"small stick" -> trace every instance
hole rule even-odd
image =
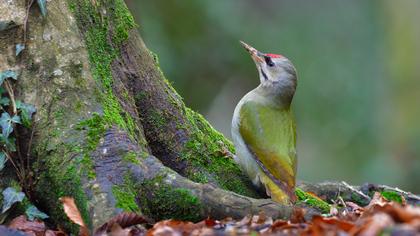
[[[16,165],[13,160],[7,152],[3,150],[4,153],[8,160],[11,162],[15,169],[19,177],[19,179],[23,180],[22,179],[22,176],[20,171],[18,167]]]
[[[13,89],[10,84],[8,80],[6,80],[4,81],[5,87],[9,95],[11,102],[13,111],[13,115],[17,114],[17,110],[15,101]]]
[[[24,29],[23,27],[24,33],[24,45],[26,45],[27,33],[26,35],[27,29],[27,24],[29,16],[29,11],[34,2],[34,0],[31,0],[27,8],[27,9],[24,21]]]
[[[352,191],[356,192],[364,197],[368,199],[372,199],[371,198],[359,190],[356,189],[348,184],[344,181],[341,181],[342,184],[352,190]]]

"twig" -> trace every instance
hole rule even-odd
[[[19,137],[20,137],[18,132],[15,126],[14,128],[14,132],[16,139],[16,147],[17,155],[19,159],[21,168],[21,175],[22,173],[23,177],[26,177],[26,172],[24,163],[25,163],[23,158],[21,154],[20,148],[21,146],[19,140],[20,140]],[[25,184],[25,180],[22,184]],[[24,180],[27,178],[23,179]]]
[[[14,167],[19,178],[20,179],[22,180],[22,175],[20,170],[11,157],[4,149],[3,152],[7,158],[12,164]]]
[[[25,17],[24,22],[24,29],[23,27],[24,33],[23,32],[24,36],[24,39],[23,44],[26,45],[27,33],[26,35],[27,31],[27,24],[29,16],[29,11],[31,7],[34,2],[34,0],[31,0],[29,3],[29,4],[27,8]]]
[[[339,203],[340,202],[343,206],[344,208],[344,212],[347,213],[347,205],[341,196],[338,196]]]
[[[341,196],[338,196],[338,199],[341,204],[345,207],[347,207],[346,203],[345,202]]]
[[[9,81],[7,80],[4,81],[5,87],[9,95],[11,102],[13,111],[13,115],[17,114],[17,110],[15,100],[13,89],[11,86]]]
[[[365,194],[361,191],[356,189],[348,184],[344,181],[341,181],[342,184],[352,190],[352,191],[356,192],[364,197],[368,199],[370,199],[370,197]]]
[[[12,107],[13,113],[13,115],[16,115],[17,113],[16,103],[15,100],[13,88],[8,80],[6,80],[4,81],[5,87],[9,95]],[[27,176],[25,174],[24,161],[20,151],[19,138],[18,132],[15,126],[14,128],[14,132],[16,137],[17,149],[19,159],[21,168],[21,173],[22,177],[23,177]],[[25,180],[23,179],[22,179],[23,181]]]
[[[31,128],[31,133],[30,138],[28,144],[28,149],[26,155],[27,162],[27,166],[26,169],[29,170],[30,170],[30,157],[32,144],[35,131],[35,123],[36,125],[35,121],[34,116],[32,117],[33,123],[33,124]]]

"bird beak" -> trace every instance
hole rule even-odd
[[[264,62],[264,58],[263,60],[264,54],[260,52],[254,48],[242,41],[240,41],[241,44],[250,54],[255,63],[258,64]]]

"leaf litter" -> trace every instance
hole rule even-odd
[[[73,199],[69,197],[61,198],[65,212],[71,221],[80,226],[80,236],[157,236],[172,235],[177,236],[192,235],[196,236],[229,235],[311,235],[319,236],[328,235],[420,235],[420,206],[408,205],[403,198],[401,203],[387,200],[377,191],[368,205],[364,207],[360,206],[353,202],[345,202],[340,206],[332,207],[329,214],[317,215],[306,221],[304,217],[306,212],[305,208],[295,208],[292,217],[288,220],[274,220],[263,213],[246,216],[239,220],[228,218],[222,220],[206,219],[197,223],[175,220],[163,220],[152,225],[150,219],[134,213],[122,213],[114,217],[91,233],[86,226]],[[67,236],[63,231],[47,229],[44,222],[38,220],[30,221],[23,215],[16,218],[9,223],[7,230],[18,230],[28,235],[43,236]]]

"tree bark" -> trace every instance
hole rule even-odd
[[[176,217],[182,219],[196,220],[209,216],[219,218],[231,215],[238,217],[264,210],[276,216],[288,216],[291,208],[280,206],[270,201],[251,199],[225,190],[231,190],[241,194],[255,197],[259,195],[228,154],[233,152],[232,144],[216,131],[198,114],[185,107],[181,99],[165,79],[157,64],[157,59],[144,45],[136,29],[136,25],[122,0],[80,1],[48,1],[48,15],[43,18],[35,3],[28,12],[28,20],[25,19],[28,1],[9,1],[1,4],[2,25],[12,25],[1,30],[1,70],[13,69],[19,72],[19,80],[14,86],[19,99],[36,106],[37,110],[33,127],[34,135],[31,142],[30,152],[31,170],[35,177],[27,194],[45,211],[51,216],[52,221],[69,230],[76,230],[63,213],[59,198],[63,196],[73,196],[86,222],[93,227],[98,226],[115,214],[123,210],[143,212],[157,219]],[[15,44],[24,42],[26,47],[19,56],[14,55]],[[28,149],[29,136],[25,135],[19,137],[23,151]],[[171,202],[167,193],[178,196]],[[155,210],[155,206],[160,206],[159,211]]]
[[[156,56],[148,50],[142,41],[132,17],[122,0],[67,0],[69,1],[48,1],[48,14],[44,19],[36,6],[32,6],[28,12],[27,30],[25,30],[28,1],[8,1],[0,4],[0,27],[0,41],[0,70],[14,69],[19,72],[18,82],[14,84],[17,97],[27,103],[34,104],[37,109],[33,126],[33,138],[28,130],[18,137],[21,149],[29,152],[30,169],[25,170],[32,176],[26,193],[37,206],[47,212],[52,222],[69,231],[78,230],[64,214],[59,197],[70,196],[75,199],[86,223],[92,227],[97,227],[121,211],[131,211],[144,214],[155,220],[174,218],[195,221],[208,217],[219,219],[229,216],[238,218],[263,211],[269,216],[277,218],[289,218],[293,210],[293,206],[283,206],[266,199],[259,199],[262,195],[252,187],[250,180],[242,173],[231,157],[234,150],[231,143],[211,127],[203,117],[186,107],[179,96],[160,71]],[[323,194],[325,189],[316,185],[302,184],[302,188]],[[16,43],[24,43],[26,47],[19,56],[14,55]],[[336,194],[344,189],[343,185],[335,184],[327,193]],[[5,181],[5,173],[1,172],[0,190],[11,181]],[[350,189],[349,199],[355,195],[363,199],[364,194]]]

